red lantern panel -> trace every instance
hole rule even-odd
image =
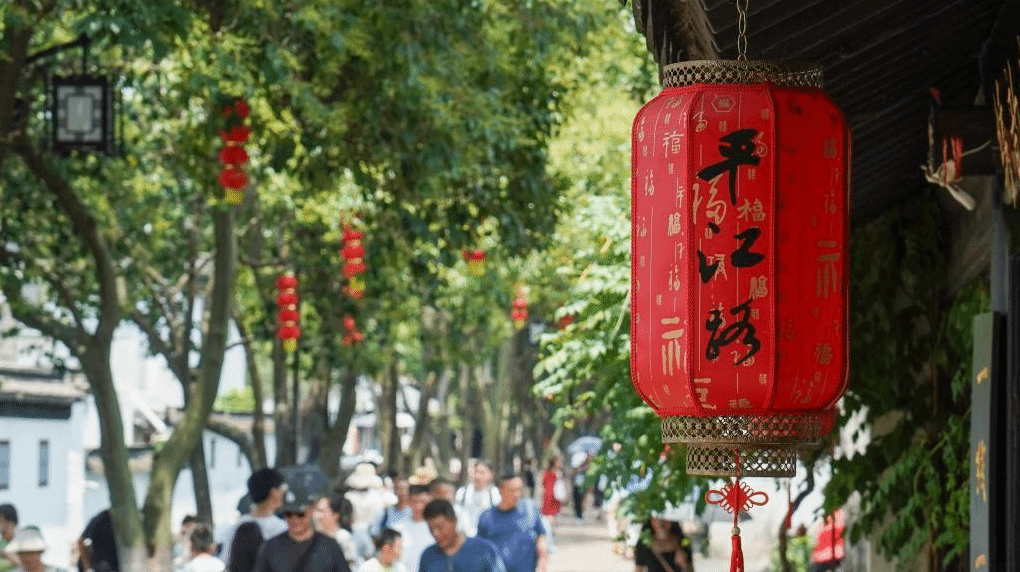
[[[643,108],[634,121],[632,154],[632,381],[643,399],[662,417],[752,417],[789,415],[828,418],[847,381],[847,236],[849,136],[842,114],[819,88],[758,84],[700,84],[668,88]]]

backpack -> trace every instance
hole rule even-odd
[[[230,548],[230,561],[227,567],[228,572],[250,572],[254,570],[258,553],[263,540],[263,535],[260,527],[256,521],[247,521],[239,525],[233,537]]]

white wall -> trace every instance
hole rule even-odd
[[[40,528],[49,548],[42,557],[45,562],[65,567],[70,558],[71,547],[84,525],[83,498],[85,468],[82,450],[81,426],[84,413],[84,403],[72,405],[70,420],[26,419],[0,416],[0,440],[9,441],[11,450],[11,487],[0,491],[0,503],[12,503],[19,512],[19,525],[36,525]],[[43,438],[49,441],[50,470],[48,485],[39,487],[39,443]]]

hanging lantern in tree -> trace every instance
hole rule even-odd
[[[485,262],[486,254],[482,249],[470,250],[465,249],[463,252],[463,258],[467,261],[469,272],[475,276],[482,276],[485,272]]]
[[[344,334],[341,341],[345,345],[351,346],[356,345],[364,340],[365,335],[358,330],[355,319],[352,316],[348,315],[343,318]]]
[[[528,306],[523,288],[519,288],[515,298],[512,303],[511,318],[514,324],[515,328],[520,329],[526,324],[528,316]]]
[[[250,158],[243,147],[250,135],[250,130],[244,123],[250,112],[250,107],[244,100],[238,99],[234,103],[223,108],[222,113],[225,122],[225,126],[221,133],[223,144],[219,156],[223,167],[218,178],[220,183],[224,190],[224,201],[230,204],[238,204],[243,200],[244,190],[248,183],[248,177],[243,168]]]
[[[342,254],[345,260],[343,273],[348,282],[345,290],[353,299],[361,299],[365,289],[365,282],[360,275],[366,271],[367,267],[364,261],[365,250],[363,244],[363,232],[347,227],[343,233],[344,244]]]
[[[298,295],[296,290],[299,280],[292,274],[281,274],[276,283],[278,293],[276,299],[278,310],[277,316],[278,322],[277,337],[283,341],[284,349],[289,352],[296,351],[297,341],[301,333],[299,325]]]
[[[848,294],[847,267],[850,136],[842,113],[821,89],[819,68],[756,61],[697,61],[665,66],[663,91],[639,111],[632,129],[632,381],[639,394],[663,419],[663,441],[687,444],[687,474],[737,477],[737,481],[706,497],[736,514],[768,499],[739,482],[739,476],[793,476],[796,471],[796,447],[818,441],[834,427],[835,407],[848,381]],[[735,526],[733,563],[740,563],[739,530]]]

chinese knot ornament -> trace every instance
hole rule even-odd
[[[348,282],[346,291],[353,299],[361,299],[365,289],[365,282],[360,275],[366,271],[367,267],[364,261],[365,250],[363,243],[364,234],[360,231],[347,227],[343,232],[343,244],[342,254],[345,260],[343,268],[343,273]]]
[[[463,252],[463,258],[467,261],[469,272],[475,276],[482,276],[485,272],[485,261],[486,255],[484,251],[480,249],[473,250],[473,251],[465,249]]]
[[[796,471],[796,447],[821,440],[834,426],[836,404],[848,381],[848,293],[847,270],[850,135],[843,115],[821,88],[819,68],[756,61],[697,61],[666,66],[663,92],[644,106],[634,120],[632,136],[632,382],[643,399],[663,418],[663,442],[687,444],[687,473],[710,476],[793,476]],[[736,508],[745,504],[742,497],[731,502]]]
[[[282,340],[284,349],[289,352],[295,351],[297,346],[297,340],[300,336],[298,301],[298,296],[296,290],[298,283],[297,278],[291,274],[282,274],[275,283],[278,293],[276,299],[278,307],[277,317],[278,321],[277,337]]]
[[[223,142],[219,155],[223,167],[218,178],[220,184],[224,189],[224,201],[231,204],[238,204],[242,201],[244,194],[244,189],[248,182],[248,177],[243,168],[250,158],[243,147],[250,135],[250,130],[244,123],[250,112],[250,107],[244,100],[238,99],[231,105],[225,106],[222,112],[226,125],[221,131],[221,138]]]

